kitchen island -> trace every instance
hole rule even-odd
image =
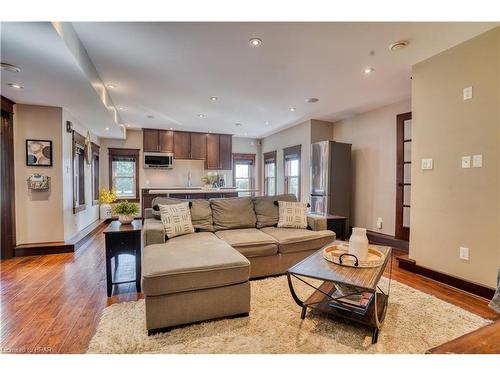
[[[150,187],[141,189],[142,205],[142,216],[144,216],[144,209],[152,207],[152,202],[155,197],[166,197],[182,199],[199,199],[222,198],[238,197],[240,193],[249,193],[254,194],[259,191],[255,189],[238,189],[233,187],[213,188],[191,187]]]

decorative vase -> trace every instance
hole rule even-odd
[[[368,239],[366,235],[366,228],[353,228],[352,233],[349,240],[349,253],[354,255],[360,260],[366,260],[368,255]]]
[[[129,224],[134,220],[134,216],[133,214],[131,215],[120,215],[118,216],[118,220],[119,220],[121,224]]]
[[[100,219],[104,220],[109,219],[112,217],[112,209],[111,205],[107,203],[104,203],[100,205]]]

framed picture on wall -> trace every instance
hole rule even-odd
[[[36,140],[26,139],[26,166],[52,166],[52,140]]]

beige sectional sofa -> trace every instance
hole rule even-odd
[[[205,200],[192,200],[191,213],[195,233],[167,239],[158,210],[147,209],[145,213],[142,271],[142,285],[146,301],[146,324],[149,333],[181,325],[215,318],[246,315],[250,309],[250,288],[249,279],[282,274],[293,265],[335,239],[335,233],[326,229],[326,220],[316,217],[308,217],[309,229],[277,228],[278,208],[274,202],[278,200],[295,201],[295,195],[283,195],[271,197],[257,197],[225,198]],[[157,197],[153,202],[153,209],[158,204],[176,204],[183,200]]]

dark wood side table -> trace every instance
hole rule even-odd
[[[141,292],[141,272],[142,244],[141,238],[142,224],[142,220],[135,220],[130,224],[122,224],[116,220],[109,224],[104,231],[106,248],[106,268],[107,290],[107,296],[110,297],[112,293],[113,285],[135,282],[137,293]],[[136,272],[136,276],[135,280],[121,281],[117,282],[113,281],[113,275],[111,267],[111,260],[114,256],[116,265],[119,254],[130,254],[135,256]]]
[[[336,215],[328,214],[324,216],[326,218],[327,222],[327,229],[335,232],[337,236],[337,239],[344,240],[346,239],[347,233],[347,217]]]

